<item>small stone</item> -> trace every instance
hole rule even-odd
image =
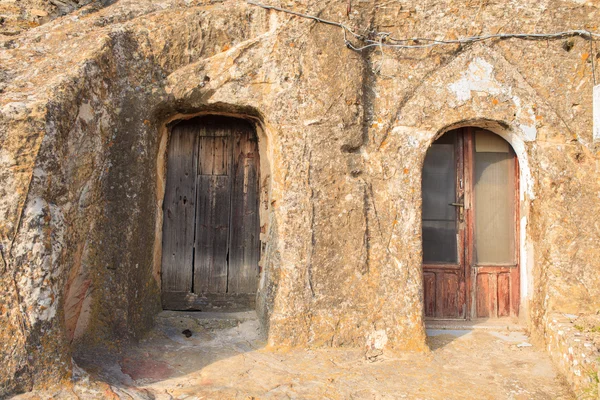
[[[527,347],[531,347],[532,346],[531,344],[526,342],[521,342],[523,343],[520,343],[516,346],[519,348]]]
[[[187,338],[188,338],[192,336],[192,332],[188,329],[186,329],[181,333]]]

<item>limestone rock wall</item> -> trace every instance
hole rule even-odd
[[[0,38],[7,38],[18,35],[28,30],[39,26],[83,7],[86,7],[83,13],[91,13],[96,11],[101,8],[114,3],[114,0],[2,0],[0,3]]]
[[[597,399],[599,394],[599,370],[600,360],[598,356],[600,349],[600,317],[596,315],[589,315],[580,317],[571,314],[555,313],[548,313],[545,317],[545,324],[546,328],[545,335],[547,352],[549,353],[558,369],[563,373],[579,398]]]
[[[469,45],[406,50],[374,49],[358,53],[345,48],[342,29],[235,1],[123,0],[96,13],[79,12],[0,41],[0,247],[2,254],[0,289],[0,395],[68,379],[71,355],[94,346],[118,346],[120,341],[138,338],[147,330],[160,306],[160,240],[163,163],[168,121],[200,113],[226,113],[250,118],[260,126],[261,158],[268,160],[270,175],[262,177],[270,192],[261,209],[265,226],[258,309],[273,346],[365,346],[371,351],[424,350],[420,230],[421,166],[428,146],[439,134],[453,127],[475,125],[493,130],[511,142],[520,159],[522,174],[522,316],[541,340],[547,312],[591,313],[600,308],[600,228],[594,215],[600,215],[599,145],[592,142],[591,113],[592,66],[598,51],[582,38],[541,41],[498,40]],[[272,3],[344,23],[358,30],[386,31],[397,37],[454,37],[493,32],[547,32],[584,27],[597,30],[598,5],[579,1],[516,1],[492,3],[425,0],[418,2],[350,2]]]

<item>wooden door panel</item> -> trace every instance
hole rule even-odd
[[[515,267],[477,267],[477,273],[475,293],[476,297],[476,305],[475,318],[493,318],[515,316],[518,314],[518,269]]]
[[[475,290],[476,304],[476,308],[473,313],[475,318],[496,318],[513,316],[517,316],[519,311],[519,271],[517,267],[490,267],[476,267],[476,285]]]
[[[192,285],[192,265],[194,238],[194,223],[196,196],[196,142],[197,132],[193,126],[183,125],[174,128],[172,132],[168,151],[166,184],[163,208],[162,267],[162,292],[190,292]]]
[[[443,291],[444,294],[443,299],[443,317],[451,317],[455,318],[459,317],[458,294],[459,286],[458,279],[458,274],[454,273],[445,273],[443,281],[442,281],[444,286]]]
[[[233,180],[231,202],[231,221],[229,273],[229,292],[235,294],[252,293],[256,292],[259,269],[258,265],[260,254],[260,239],[259,200],[258,196],[259,190],[259,162],[257,142],[253,137],[253,132],[247,130],[235,134],[233,149]]]
[[[424,294],[425,316],[435,318],[459,318],[463,317],[463,312],[464,296],[459,295],[464,289],[464,285],[461,289],[461,271],[457,269],[435,269],[428,267],[424,274]]]

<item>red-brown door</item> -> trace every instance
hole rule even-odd
[[[466,237],[463,204],[465,191],[464,172],[464,150],[463,135],[452,130],[433,143],[427,153],[423,168],[422,191],[423,195],[422,216],[423,265],[425,311],[426,317],[445,318],[466,318],[466,278],[464,245]]]
[[[423,208],[422,217],[424,305],[426,317],[458,319],[488,318],[518,315],[519,287],[517,232],[517,190],[518,164],[514,152],[508,143],[494,133],[480,129],[465,128],[448,132],[432,144],[427,153],[423,168],[422,189]]]

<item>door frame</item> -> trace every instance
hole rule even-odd
[[[169,309],[193,310],[214,308],[219,309],[225,308],[229,311],[243,310],[257,306],[256,298],[260,296],[265,284],[264,279],[263,261],[266,239],[262,237],[266,232],[270,232],[271,198],[272,181],[269,155],[270,137],[260,118],[254,115],[225,112],[204,111],[191,114],[176,114],[169,118],[160,126],[159,133],[160,138],[157,162],[157,201],[156,205],[157,217],[155,227],[156,232],[153,255],[153,276],[160,289],[160,298],[164,310],[166,301],[174,307]],[[257,193],[259,226],[259,251],[257,287],[255,293],[249,294],[201,294],[189,293],[183,298],[174,299],[163,291],[162,278],[163,231],[164,213],[164,203],[167,186],[166,182],[167,178],[168,151],[174,126],[182,122],[203,117],[219,117],[246,122],[252,127],[253,137],[257,144],[258,168],[259,172]]]
[[[479,268],[485,268],[487,273],[510,273],[510,317],[518,317],[521,297],[521,249],[522,243],[520,221],[521,195],[520,168],[519,157],[510,142],[497,133],[485,128],[467,126],[447,130],[436,138],[433,142],[451,131],[456,131],[455,153],[456,183],[456,202],[464,205],[462,212],[464,213],[461,220],[459,206],[456,210],[457,230],[457,255],[458,265],[462,263],[464,282],[464,289],[459,288],[458,297],[459,317],[455,318],[443,317],[423,317],[434,320],[477,320],[477,273]],[[514,198],[514,240],[515,252],[514,257],[515,263],[508,265],[497,265],[475,266],[475,218],[474,185],[473,181],[475,153],[474,142],[475,134],[472,129],[479,129],[488,131],[502,138],[509,146],[510,150],[514,156],[514,180],[513,184]],[[454,264],[426,264],[422,261],[421,268],[423,272],[425,268],[442,270],[447,269],[456,269]],[[461,175],[463,179],[462,188],[460,182]],[[488,318],[497,318],[496,314]]]

